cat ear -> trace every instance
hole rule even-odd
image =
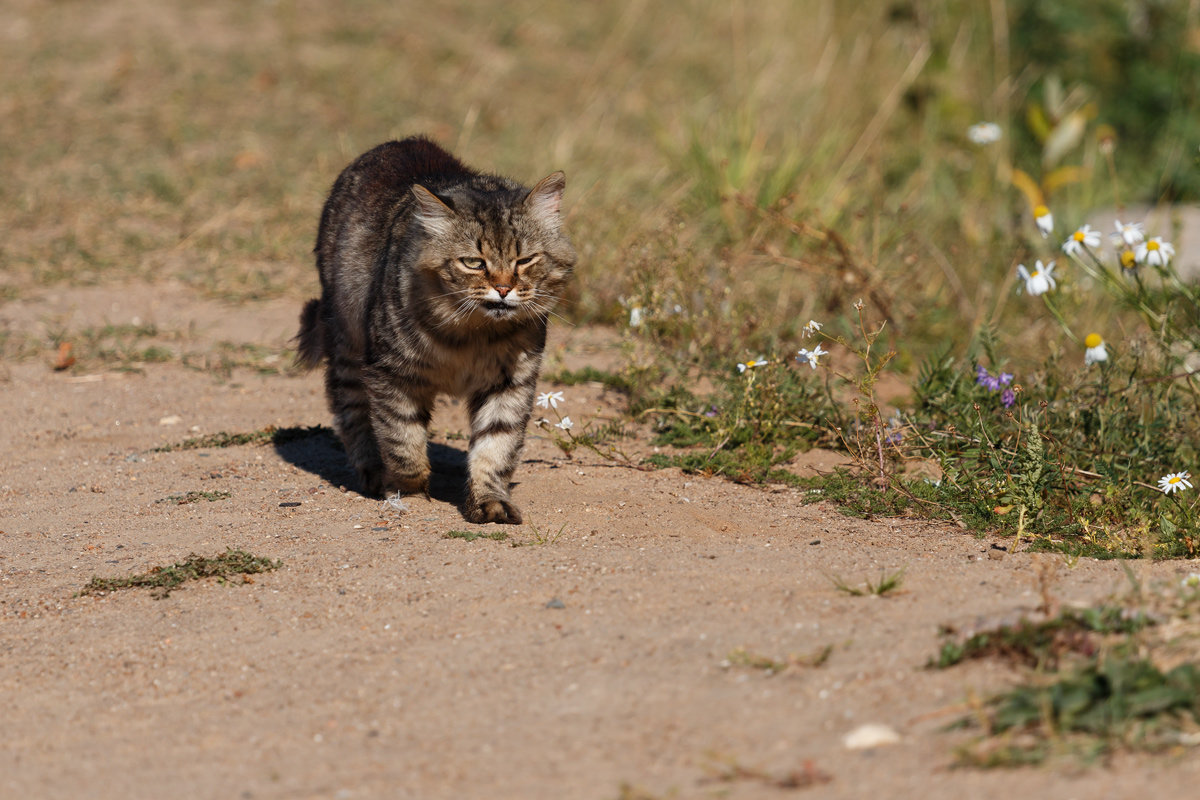
[[[454,217],[454,211],[430,191],[420,184],[413,184],[412,193],[416,201],[415,216],[429,234],[447,234],[451,231]]]
[[[561,171],[557,171],[543,179],[529,192],[524,201],[525,207],[531,215],[552,227],[558,227],[560,222],[559,215],[562,197],[565,187],[565,174]]]

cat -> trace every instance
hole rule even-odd
[[[381,497],[393,491],[428,494],[430,469],[426,434],[437,395],[463,397],[470,415],[467,490],[462,514],[469,522],[521,524],[523,515],[511,499],[511,481],[524,441],[546,342],[548,318],[573,272],[577,256],[562,228],[560,209],[566,179],[556,171],[529,189],[512,180],[475,171],[424,136],[381,144],[358,157],[339,175],[322,210],[315,250],[322,295],[303,306],[296,364],[311,369],[326,361],[326,394],[338,434],[367,494]]]

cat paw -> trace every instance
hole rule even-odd
[[[403,495],[423,495],[428,499],[430,495],[429,487],[430,473],[426,472],[422,474],[401,477],[397,476],[390,476],[386,482],[386,486],[390,491],[399,493]]]
[[[366,496],[371,497],[384,497],[384,473],[381,465],[374,468],[358,468],[359,481],[362,493]]]
[[[521,524],[523,520],[520,510],[509,501],[496,498],[491,498],[478,501],[470,501],[464,513],[465,518],[470,522],[478,524],[494,523],[505,524]]]

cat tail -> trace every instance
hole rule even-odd
[[[300,329],[296,337],[298,345],[295,360],[296,366],[306,369],[311,369],[317,367],[325,357],[324,344],[324,326],[321,316],[321,301],[317,299],[311,299],[305,305],[300,316]]]

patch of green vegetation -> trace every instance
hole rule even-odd
[[[224,341],[218,343],[211,349],[201,353],[188,353],[183,356],[182,363],[187,367],[212,374],[223,380],[231,379],[234,369],[240,368],[250,369],[261,375],[291,374],[295,371],[292,352],[275,349],[252,343],[237,343]]]
[[[155,501],[157,503],[170,503],[180,505],[195,503],[204,500],[210,502],[219,500],[228,499],[232,496],[231,492],[224,490],[216,490],[212,491],[189,491],[183,494],[170,495]]]
[[[503,531],[475,531],[451,530],[444,534],[443,538],[458,539],[465,541],[474,541],[482,538],[497,541],[503,541],[508,539],[508,534]]]
[[[937,659],[930,662],[929,666],[944,669],[968,660],[982,658],[996,658],[1036,668],[1056,668],[1065,652],[1090,657],[1098,652],[1101,643],[1091,634],[1126,634],[1135,633],[1155,623],[1147,615],[1116,606],[1104,606],[1077,610],[1067,610],[1052,618],[1037,622],[1024,620],[1013,626],[1004,626],[974,634],[964,641],[954,641],[949,631]]]
[[[198,449],[219,449],[250,444],[255,445],[263,444],[274,441],[274,437],[278,430],[273,425],[266,428],[246,433],[231,433],[222,431],[197,437],[188,438],[179,443],[164,445],[154,448],[153,452],[168,452]]]
[[[1120,749],[1157,751],[1180,745],[1186,732],[1193,736],[1200,719],[1200,669],[1187,662],[1165,672],[1146,659],[1124,651],[1094,661],[1045,683],[1020,686],[989,701],[983,713],[983,722],[991,732],[987,738],[960,750],[960,759],[967,764],[984,767],[1013,766],[1040,762],[1051,756],[1061,754],[1079,755],[1089,759]]]
[[[763,671],[770,675],[780,673],[792,668],[816,668],[826,664],[833,651],[833,645],[826,645],[806,655],[790,654],[785,659],[776,659],[752,652],[743,647],[738,647],[729,653],[723,665],[734,667],[743,667]]]
[[[162,599],[186,582],[208,578],[217,578],[223,581],[235,575],[247,576],[274,570],[282,566],[282,561],[252,555],[246,551],[231,549],[216,557],[204,557],[193,554],[183,561],[164,567],[156,567],[144,573],[122,578],[107,578],[93,577],[81,591],[81,596],[131,588],[151,588],[156,590],[155,597]]]
[[[1168,670],[1155,663],[1163,648],[1191,636],[1180,632],[1193,625],[1196,594],[1188,592],[1186,581],[1173,606],[1169,595],[1155,594],[1160,616],[1170,621],[1157,636],[1159,618],[1115,604],[1064,612],[1040,622],[1023,621],[973,635],[963,642],[947,641],[928,667],[947,668],[973,658],[996,658],[1033,671],[1012,689],[986,700],[953,727],[983,727],[986,733],[960,749],[959,756],[963,764],[991,767],[1039,763],[1053,756],[1079,757],[1089,761],[1117,750],[1159,750],[1178,744],[1200,732],[1200,669],[1190,662],[1180,663],[1177,655],[1166,656],[1173,666]],[[1052,571],[1041,573],[1043,600],[1049,602],[1048,584]],[[1141,585],[1131,576],[1135,597],[1145,597]]]
[[[799,480],[784,470],[776,468],[778,464],[785,462],[791,457],[790,453],[760,446],[748,445],[734,451],[722,450],[707,453],[693,452],[678,454],[659,453],[649,456],[644,463],[660,468],[676,467],[687,473],[708,476],[721,476],[739,483],[756,484],[771,482],[794,484]]]
[[[551,383],[572,386],[587,383],[598,383],[610,389],[627,394],[631,393],[635,387],[635,381],[627,374],[597,369],[589,365],[577,370],[570,370],[564,369],[550,375],[543,376],[545,380]]]
[[[898,590],[903,581],[905,569],[901,569],[889,574],[882,570],[878,581],[872,582],[869,578],[860,585],[852,585],[839,576],[833,575],[829,577],[835,588],[840,591],[851,596],[871,596],[882,597]]]
[[[177,339],[178,333],[161,331],[156,325],[138,323],[134,324],[109,324],[89,327],[74,331],[55,329],[49,332],[46,344],[59,349],[61,362],[55,366],[60,370],[74,368],[75,371],[103,367],[117,371],[140,372],[143,365],[151,363],[165,363],[175,359],[175,354],[169,347],[159,343],[146,344],[146,339]]]
[[[270,439],[273,445],[278,446],[315,437],[320,437],[329,440],[340,449],[341,443],[333,429],[328,426],[320,425],[313,426],[294,426],[272,429]]]
[[[327,426],[318,425],[314,426],[293,426],[282,428],[271,426],[255,431],[240,433],[219,432],[186,439],[177,443],[164,445],[154,448],[152,452],[169,452],[198,449],[218,449],[246,445],[259,445],[270,443],[278,446],[313,437],[324,437],[337,441],[336,434]]]

